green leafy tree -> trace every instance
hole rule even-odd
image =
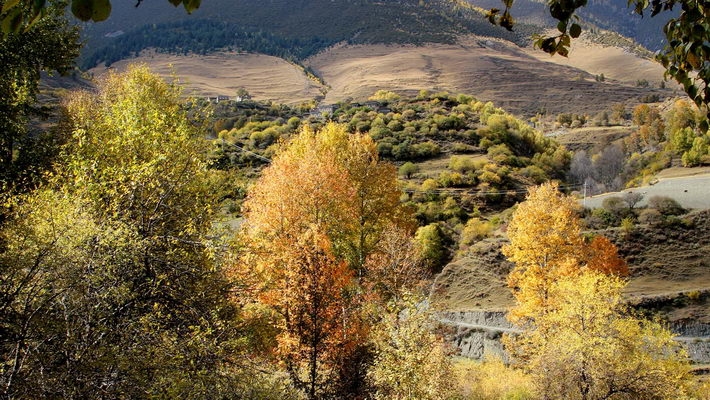
[[[69,25],[63,15],[63,1],[52,1],[31,27],[24,31],[0,36],[0,115],[0,182],[17,183],[19,176],[43,164],[48,164],[52,161],[47,159],[57,148],[50,143],[46,143],[48,135],[28,135],[27,125],[31,116],[42,114],[42,108],[36,104],[39,90],[40,71],[56,71],[63,73],[70,71],[79,50],[79,36],[77,28]],[[1,0],[0,6],[3,10],[12,5],[13,1]]]
[[[419,167],[415,164],[411,162],[405,162],[399,169],[399,174],[404,176],[406,179],[410,179],[413,175],[419,172]]]
[[[696,137],[694,140],[691,148],[683,154],[682,159],[683,165],[687,167],[691,167],[700,165],[708,154],[708,146],[707,141],[705,137]]]

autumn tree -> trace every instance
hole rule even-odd
[[[628,274],[626,263],[619,257],[615,246],[606,238],[599,236],[587,243],[582,236],[580,224],[577,212],[579,205],[576,200],[559,192],[557,184],[548,183],[537,187],[531,188],[525,202],[519,204],[509,224],[507,231],[510,243],[503,247],[503,254],[516,265],[508,277],[508,285],[513,289],[518,304],[510,313],[515,322],[524,323],[547,311],[549,303],[549,291],[552,284],[561,277],[578,275],[583,268],[599,271],[614,275],[623,276]]]
[[[539,312],[547,307],[550,284],[560,276],[575,272],[568,267],[581,259],[584,253],[584,245],[576,212],[578,206],[574,199],[564,196],[560,193],[556,184],[548,183],[531,189],[525,202],[519,204],[508,226],[507,231],[510,243],[503,247],[503,254],[516,265],[508,278],[508,285],[513,288],[518,304],[511,314],[513,318],[533,317]]]
[[[426,268],[426,262],[416,240],[412,236],[408,229],[392,226],[385,231],[378,245],[378,250],[369,255],[365,265],[368,272],[367,288],[372,294],[376,294],[382,303],[390,301],[398,302],[408,293],[416,292],[421,289],[420,284],[429,274]]]
[[[411,236],[408,213],[399,203],[400,193],[396,179],[396,170],[392,165],[380,162],[373,141],[367,136],[348,133],[343,125],[329,124],[317,132],[306,127],[288,143],[282,143],[272,162],[251,190],[245,203],[245,221],[243,234],[247,245],[238,267],[258,276],[254,284],[261,300],[280,312],[280,359],[287,365],[303,365],[305,353],[288,343],[304,343],[318,337],[319,343],[310,342],[310,374],[304,379],[303,368],[292,368],[291,380],[309,396],[320,396],[324,393],[343,396],[353,394],[364,387],[367,334],[363,305],[365,301],[363,288],[373,288],[384,298],[397,295],[403,284],[412,281],[405,273],[401,278],[390,279],[389,272],[402,273],[391,263],[401,261],[415,268],[418,264],[396,254],[391,241],[407,245],[406,236]],[[324,297],[330,302],[318,325],[312,316],[301,318],[299,323],[292,323],[295,304],[313,305],[314,299]],[[333,279],[333,274],[343,277],[339,282],[329,282],[328,294],[317,297],[314,290],[327,290],[303,284],[293,285],[314,278],[318,274],[325,274],[321,279]],[[319,239],[304,247],[304,240],[316,233]],[[323,254],[318,257],[303,258],[302,254]],[[341,357],[332,357],[337,351]],[[346,335],[337,332],[351,332]]]
[[[388,311],[374,329],[372,340],[375,351],[373,366],[367,374],[375,388],[375,399],[442,399],[453,398],[455,388],[453,371],[446,344],[441,337],[434,332],[434,322],[422,303],[416,296],[406,296],[399,302],[391,302]]]
[[[534,329],[529,329],[511,341],[514,345],[508,347],[519,360],[524,360],[525,369],[531,374],[539,396],[543,398],[591,399],[636,399],[641,398],[674,399],[687,395],[690,381],[690,368],[687,356],[680,343],[674,340],[670,331],[658,322],[635,317],[626,307],[621,293],[625,284],[620,278],[585,269],[580,275],[563,277],[552,284],[550,291],[551,306],[548,312],[537,317]]]
[[[11,200],[12,214],[0,232],[1,299],[2,396],[33,398],[53,397],[66,398],[88,397],[139,398],[155,396],[198,398],[219,395],[236,396],[240,389],[238,359],[247,338],[240,334],[239,308],[227,301],[227,294],[233,288],[216,259],[221,247],[210,241],[218,179],[207,167],[207,147],[202,134],[188,118],[179,89],[149,72],[146,67],[133,67],[123,74],[110,73],[98,83],[97,91],[72,93],[66,104],[70,139],[64,148],[59,171],[39,190]]]
[[[265,243],[275,240],[293,240],[312,226],[316,226],[330,238],[335,256],[346,260],[359,277],[365,274],[363,267],[368,255],[375,251],[385,229],[389,226],[410,226],[411,220],[409,213],[399,202],[400,194],[394,165],[380,161],[374,142],[368,135],[349,134],[344,126],[330,123],[317,132],[305,126],[299,135],[279,150],[274,160],[251,191],[244,205],[248,222],[246,226],[248,235]]]
[[[509,277],[509,283],[513,289],[517,304],[510,312],[511,320],[523,327],[523,333],[505,337],[506,348],[533,378],[539,396],[544,398],[597,399],[618,398],[676,398],[684,394],[689,372],[687,358],[677,342],[673,341],[671,333],[657,322],[636,317],[625,305],[621,294],[625,283],[621,277],[629,273],[626,264],[618,255],[617,249],[608,239],[598,236],[588,243],[581,237],[575,201],[561,194],[554,183],[531,189],[526,201],[520,204],[514,214],[508,229],[510,244],[503,248],[504,254],[516,264]]]
[[[266,293],[266,302],[272,305],[281,315],[281,333],[278,337],[278,352],[295,386],[303,391],[310,400],[332,395],[333,386],[331,382],[338,379],[339,358],[348,355],[358,343],[361,333],[357,331],[361,324],[347,320],[358,317],[343,305],[348,302],[345,298],[354,287],[353,274],[345,262],[336,260],[330,251],[328,239],[316,232],[308,232],[301,237],[297,245],[291,249],[293,253],[284,265],[283,278],[276,283],[274,288]]]
[[[586,264],[586,268],[592,271],[595,271],[609,275],[613,275],[621,277],[625,277],[629,275],[628,264],[619,256],[617,247],[607,238],[600,235],[596,235],[587,246]]]

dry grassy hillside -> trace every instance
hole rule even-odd
[[[244,87],[257,99],[292,104],[319,98],[327,91],[323,102],[329,104],[350,98],[362,101],[380,89],[414,93],[422,89],[471,94],[482,100],[490,101],[514,114],[531,116],[541,111],[556,114],[563,112],[594,114],[616,103],[637,104],[642,96],[657,94],[662,99],[672,95],[674,91],[657,89],[662,77],[663,68],[654,62],[616,48],[605,48],[585,42],[576,43],[569,60],[548,56],[532,49],[521,48],[509,42],[487,38],[465,37],[457,45],[431,44],[423,46],[403,45],[371,45],[337,46],[308,59],[304,64],[314,69],[328,87],[323,86],[307,77],[302,68],[277,58],[268,56],[228,53],[217,53],[206,56],[182,56],[159,54],[149,54],[114,64],[119,70],[129,62],[144,62],[163,75],[174,73],[187,83],[189,89],[204,95],[233,94],[237,88]],[[650,88],[637,87],[636,82],[642,78],[652,83]],[[595,75],[604,74],[608,79],[604,82],[596,82]]]
[[[620,253],[629,263],[631,274],[626,293],[630,301],[663,310],[672,321],[690,318],[698,322],[710,323],[709,293],[710,289],[710,259],[706,256],[710,250],[710,211],[695,211],[684,217],[683,222],[671,227],[664,225],[638,225],[631,235],[624,235],[617,229],[600,232],[614,241],[619,247]],[[447,266],[436,279],[431,299],[436,308],[448,310],[504,310],[513,304],[513,299],[505,282],[512,265],[500,254],[500,248],[506,240],[493,238],[482,242],[470,248],[466,254]]]
[[[244,88],[257,100],[293,105],[312,100],[322,95],[323,85],[307,77],[302,68],[279,58],[265,55],[228,52],[216,53],[204,56],[193,55],[183,56],[148,52],[139,57],[114,63],[111,67],[122,71],[129,63],[146,63],[154,72],[167,77],[173,75],[177,76],[185,87],[187,93],[202,96],[212,96],[223,95],[234,97],[237,89]],[[99,76],[105,69],[95,68],[90,71]]]
[[[542,110],[555,114],[562,112],[591,113],[610,108],[613,103],[638,103],[640,97],[649,93],[658,93],[661,99],[671,94],[670,90],[636,87],[636,81],[643,79],[659,84],[663,75],[663,68],[655,62],[615,48],[606,48],[586,42],[577,44],[569,60],[548,56],[532,49],[519,47],[507,41],[473,37],[461,38],[458,45],[433,44],[419,47],[411,46],[364,45],[335,48],[314,56],[306,61],[331,87],[325,102],[333,103],[348,97],[364,98],[378,89],[410,91],[424,89],[469,93],[482,100],[489,100],[515,114],[532,115]],[[610,77],[604,82],[596,82],[595,76],[601,74]],[[606,55],[612,56],[606,63]]]

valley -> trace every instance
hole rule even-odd
[[[0,206],[0,330],[6,368],[0,370],[0,398],[44,398],[123,397],[300,399],[373,398],[460,399],[613,398],[621,387],[626,398],[710,399],[710,257],[710,136],[707,110],[696,106],[680,86],[664,81],[664,73],[696,68],[691,50],[687,65],[672,70],[654,61],[653,54],[619,32],[634,38],[655,51],[659,33],[645,35],[644,21],[629,16],[625,0],[600,0],[553,30],[563,3],[516,0],[513,22],[485,9],[499,6],[499,0],[202,0],[169,1],[186,9],[162,11],[166,1],[132,4],[110,0],[116,6],[104,23],[82,23],[84,50],[67,78],[44,74],[0,83],[21,108],[0,108],[10,134],[1,137]],[[47,7],[59,21],[70,12],[84,21],[82,4],[108,17],[108,0],[83,0]],[[11,46],[16,34],[34,51],[49,48],[41,39],[54,38],[52,28],[38,27],[47,38],[14,31],[0,41]],[[532,46],[533,35],[559,36],[556,52],[540,39],[537,46],[570,57],[550,56]],[[14,60],[8,71],[26,72],[25,51],[10,55],[0,45],[0,58]],[[23,16],[14,2],[1,8],[15,16]],[[80,48],[77,34],[65,54]]]

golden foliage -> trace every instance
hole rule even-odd
[[[410,297],[402,303],[390,303],[393,305],[374,329],[372,340],[375,352],[375,359],[367,374],[376,390],[375,399],[411,399],[434,400],[452,398],[455,392],[453,371],[446,344],[441,337],[432,332],[432,323],[429,313],[417,307],[418,300]]]
[[[508,279],[517,301],[509,317],[526,329],[521,334],[504,338],[505,346],[532,377],[538,395],[544,398],[590,399],[629,399],[644,398],[667,399],[683,397],[688,393],[689,364],[685,352],[669,331],[656,321],[649,321],[633,316],[624,304],[622,291],[626,283],[621,277],[629,274],[626,264],[618,255],[616,247],[605,237],[597,237],[587,246],[580,235],[579,223],[574,214],[577,205],[572,199],[559,194],[556,185],[548,184],[531,190],[527,200],[519,206],[514,214],[508,231],[511,242],[503,251],[516,265]]]
[[[508,278],[508,285],[513,288],[517,304],[510,314],[512,321],[522,323],[526,319],[533,318],[548,307],[549,287],[560,276],[577,273],[585,252],[585,248],[578,219],[576,215],[577,204],[572,198],[564,196],[559,192],[557,184],[548,183],[531,189],[525,202],[519,204],[510,221],[507,231],[510,243],[502,248],[503,254],[516,265]]]
[[[673,339],[673,335],[658,322],[641,319],[629,315],[620,293],[625,285],[621,278],[587,270],[578,275],[560,278],[552,284],[549,294],[550,305],[547,311],[536,318],[534,327],[517,337],[507,337],[507,346],[519,359],[526,362],[525,367],[533,377],[538,392],[545,398],[586,399],[634,399],[641,398],[674,399],[687,395],[690,369],[686,354],[681,345]]]
[[[343,125],[329,124],[316,132],[305,126],[289,143],[282,143],[271,164],[251,190],[245,203],[244,251],[233,272],[250,275],[257,299],[280,313],[275,325],[279,328],[277,354],[288,371],[292,381],[310,398],[328,395],[337,397],[339,387],[364,378],[364,372],[358,370],[356,359],[366,344],[369,332],[364,323],[366,295],[362,288],[374,289],[379,301],[399,297],[405,288],[416,283],[421,275],[420,258],[412,243],[409,213],[400,204],[400,194],[394,166],[380,161],[374,143],[369,136],[348,133]]]
[[[485,361],[459,360],[453,364],[461,397],[469,400],[530,399],[535,398],[532,377],[519,368],[507,365],[498,357],[486,357]]]
[[[391,225],[408,226],[411,217],[399,202],[401,193],[398,186],[395,167],[379,160],[374,142],[369,136],[347,133],[345,126],[330,123],[316,133],[306,126],[298,136],[279,150],[270,167],[266,169],[251,191],[245,203],[247,233],[251,237],[268,242],[285,239],[291,241],[313,225],[330,238],[335,256],[347,260],[352,268],[360,273],[368,255],[375,250],[386,227]]]

